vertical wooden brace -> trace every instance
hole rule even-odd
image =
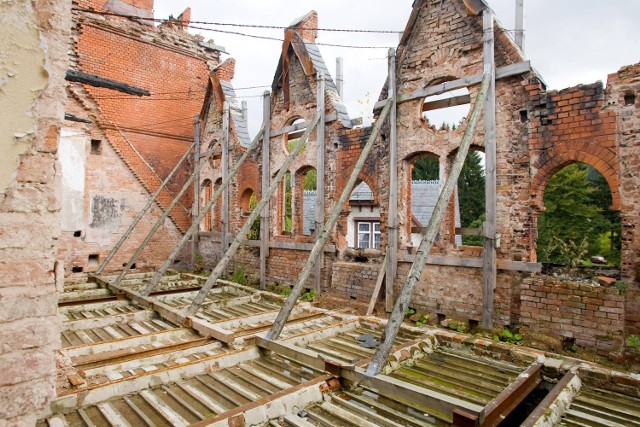
[[[397,115],[396,64],[395,49],[389,49],[388,56],[388,62],[389,98],[392,102],[389,119],[390,132],[389,153],[389,183],[388,214],[387,233],[388,239],[385,259],[387,263],[386,268],[385,297],[385,308],[387,312],[392,312],[394,301],[394,282],[396,277],[397,265],[398,229],[398,190],[397,167]]]
[[[226,181],[229,175],[229,104],[227,100],[223,104],[222,129],[223,134],[222,151],[222,180]],[[229,191],[228,186],[223,189],[222,196],[222,234],[221,239],[222,251],[223,253],[228,249],[229,227]]]
[[[266,90],[263,94],[263,123],[264,129],[262,149],[262,164],[261,187],[261,194],[265,195],[268,191],[270,179],[270,115],[270,92]],[[264,290],[266,286],[266,280],[267,260],[269,256],[270,220],[270,202],[267,200],[260,214],[260,289]]]
[[[494,49],[493,12],[487,7],[483,12],[484,46],[484,63],[485,69],[490,71],[490,81],[484,111],[485,143],[485,171],[486,217],[484,225],[483,262],[482,291],[483,289],[482,322],[483,329],[491,329],[493,325],[493,308],[494,292],[497,274],[496,257],[496,235],[497,231],[496,224],[496,144],[495,99],[495,68]]]
[[[325,187],[324,183],[325,179],[325,77],[323,73],[319,72],[317,78],[317,113],[320,118],[318,124],[316,133],[317,137],[317,154],[316,187],[315,216],[315,227],[316,242],[320,237],[320,231],[324,223],[324,215]],[[319,294],[321,289],[321,274],[323,262],[323,253],[321,252],[315,266],[315,276],[314,287],[317,294]]]
[[[200,196],[199,192],[200,186],[200,173],[198,172],[195,177],[193,187],[192,224],[199,213],[199,208]],[[198,165],[200,161],[200,120],[198,115],[194,119],[194,165]],[[194,269],[196,258],[196,254],[198,250],[198,233],[195,233],[192,237],[191,244],[192,242],[191,255],[191,268]]]

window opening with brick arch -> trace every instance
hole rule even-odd
[[[296,146],[306,129],[306,126],[304,126],[305,120],[302,118],[297,117],[289,120],[287,126],[294,126],[296,129],[289,132],[285,135],[285,148],[287,153],[290,153]],[[301,154],[306,147],[306,145],[300,153]]]
[[[355,186],[350,196],[349,203],[350,210],[347,219],[347,234],[346,238],[348,246],[352,248],[369,249],[375,249],[380,248],[380,210],[374,193],[369,185],[366,182],[362,181]]]
[[[315,221],[315,214],[317,182],[317,172],[315,168],[308,166],[299,169],[296,173],[295,181],[303,184],[297,186],[294,190],[294,196],[293,205],[295,211],[293,217],[294,227],[299,234],[306,236],[310,236],[314,234],[316,226]]]
[[[207,179],[203,181],[202,186],[203,199],[202,201],[203,206],[207,204],[211,199],[213,192],[212,180]],[[212,231],[212,213],[210,209],[206,214],[203,221],[202,226],[202,231]]]
[[[422,106],[421,117],[427,126],[432,127],[436,130],[455,130],[461,125],[468,115],[470,110],[470,94],[468,88],[461,88],[454,90],[445,92],[441,94],[426,97]]]
[[[537,257],[540,262],[563,264],[569,271],[581,265],[588,267],[605,264],[620,266],[621,232],[620,212],[611,210],[612,200],[611,188],[603,175],[592,166],[577,162],[565,166],[552,175],[544,187],[543,201],[544,209],[537,221]]]
[[[257,205],[257,198],[254,191],[250,188],[246,188],[243,192],[240,198],[239,203],[240,213],[242,225],[243,225]],[[247,239],[252,240],[259,240],[260,236],[260,220],[261,219],[257,218],[252,225],[247,235]]]
[[[468,246],[475,246],[482,247],[484,242],[481,231],[486,217],[485,164],[485,153],[478,147],[471,147],[463,165],[456,190],[456,208],[455,213],[456,243]],[[450,159],[454,158],[450,155]]]

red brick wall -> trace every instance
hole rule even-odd
[[[363,303],[368,303],[371,298],[379,271],[381,265],[375,264],[361,263],[339,262],[334,262],[332,268],[332,276],[331,295],[354,299],[355,301]],[[385,295],[383,291],[378,295]]]
[[[521,323],[535,331],[558,336],[575,339],[577,345],[596,349],[599,353],[608,356],[610,352],[620,351],[623,346],[624,322],[624,298],[615,287],[606,287],[564,282],[548,278],[530,278],[523,281],[521,300]]]

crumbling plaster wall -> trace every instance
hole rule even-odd
[[[0,164],[0,372],[0,425],[26,425],[35,423],[36,414],[55,394],[55,369],[54,350],[59,347],[59,321],[57,315],[57,294],[63,283],[61,264],[56,261],[56,248],[59,235],[59,208],[57,192],[59,181],[57,158],[59,130],[64,111],[64,74],[67,66],[70,20],[70,1],[16,1],[0,3],[0,112],[0,143],[3,149]]]

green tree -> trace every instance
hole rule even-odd
[[[439,180],[439,162],[438,158],[433,157],[429,156],[424,156],[419,158],[413,163],[412,174],[412,180]]]
[[[476,151],[469,151],[458,180],[458,195],[461,225],[463,227],[471,227],[473,223],[482,218],[485,213],[485,173],[481,155]]]
[[[603,213],[603,209],[594,202],[594,194],[598,188],[588,180],[588,168],[585,164],[575,163],[564,168],[549,180],[543,198],[546,211],[538,220],[538,258],[542,261],[561,262],[561,251],[557,243],[559,241],[576,245],[586,239],[589,245],[589,255],[594,254],[593,250],[597,251],[596,243],[603,232],[609,229],[610,224]]]

